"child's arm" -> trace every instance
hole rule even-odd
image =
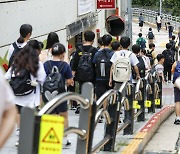
[[[113,63],[110,70],[110,72],[109,85],[111,88],[112,86],[112,79],[113,67]]]

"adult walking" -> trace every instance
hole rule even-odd
[[[144,22],[144,18],[141,12],[139,18],[139,23],[140,31],[142,31],[142,29]]]
[[[157,17],[156,15],[156,19],[157,29],[159,33],[161,29],[162,20],[162,16],[161,18],[160,13],[158,13]]]

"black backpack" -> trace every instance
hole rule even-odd
[[[85,52],[82,47],[79,47],[79,49],[82,53],[82,55],[79,60],[79,63],[77,69],[76,76],[78,81],[86,82],[91,81],[94,79],[94,68],[92,60],[91,52],[94,48],[95,47],[91,47],[88,51],[89,52]]]
[[[10,68],[14,60],[15,55],[23,48],[19,48],[16,43],[15,41],[12,45],[13,45],[14,50],[9,60],[9,64],[8,67]]]
[[[65,65],[65,62],[61,62],[63,63],[58,67],[56,66],[52,66],[50,61],[47,62],[48,68],[51,73],[47,76],[43,85],[43,89],[42,98],[45,104],[46,103],[48,102],[57,96],[59,94],[65,92],[65,80],[62,75],[61,73]]]
[[[148,32],[148,39],[154,39],[154,35],[153,32],[149,31],[151,32]]]
[[[12,72],[11,78],[10,83],[9,81],[11,87],[12,87],[13,92],[14,91],[15,96],[24,96],[29,94],[33,92],[34,90],[35,92],[36,87],[31,85],[31,81],[30,72],[26,69],[22,69],[18,72],[15,75],[15,69],[13,69]]]
[[[145,68],[146,70],[145,65],[143,58],[141,56],[137,56],[137,57],[139,61],[139,64],[138,62],[137,66],[139,70],[140,77],[143,78],[145,77]],[[136,74],[134,69],[133,68],[132,74],[132,78],[135,79],[136,79]]]
[[[108,54],[112,51],[109,50],[103,49],[101,51],[97,51],[99,52],[97,57],[96,58],[96,65],[95,69],[96,73],[96,78],[104,79],[105,80],[109,80],[110,75],[110,71],[112,63],[110,62],[111,56]]]
[[[146,56],[149,58],[151,66],[154,64],[154,59],[152,55],[152,52],[154,51],[151,51],[147,50]]]
[[[170,65],[172,65],[173,64],[175,60],[174,59],[174,55],[171,50],[165,50],[165,64]]]

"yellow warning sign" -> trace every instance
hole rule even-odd
[[[160,99],[155,99],[155,105],[160,105]]]
[[[133,101],[133,108],[136,109],[140,109],[141,107],[138,103],[138,101]]]
[[[150,100],[146,100],[145,103],[145,107],[149,108],[150,106],[151,108],[151,104],[152,104]]]
[[[64,129],[64,118],[59,116],[51,115],[43,115],[41,118],[40,130],[40,134],[39,145],[38,154],[61,154],[62,152],[62,144]]]

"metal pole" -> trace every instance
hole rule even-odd
[[[162,0],[160,0],[160,11],[159,12],[161,16],[162,10]]]

